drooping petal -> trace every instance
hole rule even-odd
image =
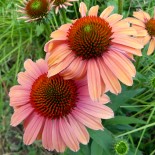
[[[74,61],[68,66],[64,72],[61,72],[61,75],[63,75],[65,80],[70,79],[78,79],[78,80],[83,78],[86,74],[86,72],[87,62],[82,60],[81,58],[77,57],[78,58],[74,59]]]
[[[109,68],[121,82],[129,86],[130,86],[134,83],[133,82],[131,75],[123,68],[125,67],[121,67],[123,66],[117,62],[119,61],[117,61],[113,58],[112,58],[110,54],[105,54],[103,58],[104,58],[104,61],[105,63]]]
[[[78,151],[79,149],[79,144],[74,132],[74,131],[71,127],[70,125],[65,118],[61,119],[63,118],[60,118],[59,123],[59,128],[61,136],[66,145],[72,150],[74,151]]]
[[[59,124],[60,120],[54,119],[56,120],[52,120],[53,125],[52,126],[52,138],[54,150],[55,148],[57,152],[64,152],[65,150],[66,145],[65,144],[63,140],[60,131],[61,133],[61,129],[59,128]]]
[[[49,151],[50,151],[54,150],[52,138],[53,134],[52,136],[52,125],[53,127],[52,120],[48,118],[47,118],[45,122],[42,134],[42,141],[43,147]]]
[[[88,85],[90,96],[93,101],[97,101],[98,99],[101,95],[102,94],[101,89],[102,85],[101,87],[101,81],[100,72],[98,68],[98,66],[95,60],[93,59],[88,61],[87,75]]]
[[[29,145],[33,143],[36,139],[40,131],[44,121],[44,117],[40,116],[36,114],[35,116],[34,114],[34,116],[30,122],[27,126],[24,133],[23,140],[24,138],[24,143],[27,145]]]
[[[34,110],[30,104],[26,104],[28,105],[24,105],[18,108],[12,116],[11,119],[11,124],[12,126],[16,126],[20,123],[31,114],[33,110]]]
[[[103,60],[99,59],[98,58],[98,63],[101,75],[101,76],[103,80],[106,85],[106,88],[112,92],[112,93],[117,94],[121,92],[121,86],[117,78],[116,77],[111,71],[108,67],[104,62]]]
[[[150,55],[154,52],[155,48],[155,40],[153,39],[151,39],[147,53],[147,55]]]
[[[73,109],[72,116],[74,116],[74,118],[86,126],[94,130],[102,130],[103,128],[102,123],[101,125],[101,120],[95,117],[85,113],[86,112],[81,111],[76,108],[74,111]]]
[[[74,119],[75,118],[71,115],[69,115],[68,118],[69,121],[71,126],[72,127],[77,138],[79,142],[81,142],[83,144],[87,144],[89,141],[89,134],[85,127],[81,123]]]
[[[51,66],[53,65],[49,63],[51,62],[49,62],[48,61],[49,65],[48,77],[50,77],[57,74],[62,71],[67,67],[69,66],[71,62],[75,59],[74,56],[74,54],[70,53],[72,54],[70,54],[63,60],[58,64]]]

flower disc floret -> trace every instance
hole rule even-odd
[[[59,118],[67,115],[72,112],[70,111],[77,105],[75,104],[77,101],[77,88],[73,80],[65,80],[61,77],[58,75],[54,76],[50,78],[47,77],[47,74],[43,74],[36,80],[32,86],[32,88],[30,96],[30,102],[34,108],[35,108],[38,113],[45,117],[52,118]]]
[[[155,18],[154,20],[153,18],[149,20],[146,24],[146,28],[148,32],[150,35],[151,36],[155,37]]]
[[[49,2],[46,0],[30,0],[27,4],[25,9],[27,13],[27,15],[31,17],[32,18],[36,18],[45,16],[48,11],[49,7]]]
[[[107,49],[111,42],[111,38],[110,38],[112,34],[111,28],[108,22],[107,22],[99,17],[93,16],[88,16],[79,19],[74,23],[73,23],[68,32],[68,39],[69,47],[74,51],[77,56],[82,57],[82,59],[89,59],[98,57],[102,56],[103,52],[107,51]]]

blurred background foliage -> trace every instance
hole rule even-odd
[[[21,20],[16,19],[22,15],[16,12],[18,8],[16,4],[20,5],[22,0],[1,0],[0,3],[0,154],[5,155],[46,155],[50,154],[55,155],[59,153],[53,152],[49,152],[42,147],[41,142],[37,141],[30,146],[25,146],[22,141],[23,131],[22,124],[15,128],[10,126],[10,120],[13,110],[9,105],[9,100],[8,93],[11,86],[17,84],[17,73],[23,70],[23,64],[26,59],[31,58],[33,61],[45,56],[43,49],[44,45],[49,39],[50,33],[61,25],[63,21],[59,15],[55,15],[52,11],[47,20],[46,18],[42,23],[26,23]],[[91,139],[88,145],[81,145],[81,149],[76,153],[68,150],[62,155],[113,155],[118,154],[115,150],[115,143],[121,140],[127,142],[129,148],[126,155],[155,155],[155,85],[155,54],[148,56],[146,54],[147,46],[143,50],[143,56],[139,58],[135,57],[135,61],[134,63],[137,69],[137,73],[134,79],[134,85],[131,87],[127,87],[123,86],[123,92],[118,96],[108,93],[112,101],[107,105],[115,111],[115,117],[112,119],[102,121],[105,128],[105,131],[95,131],[89,130]],[[123,17],[132,16],[133,11],[139,9],[143,9],[153,16],[153,12],[155,4],[155,0],[124,0],[123,7]],[[112,5],[116,6],[114,12],[118,12],[118,0],[84,0],[88,7],[98,4],[100,6],[99,13],[108,6]],[[68,8],[67,12],[68,22],[73,19],[80,17],[78,12],[79,2]]]

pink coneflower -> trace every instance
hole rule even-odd
[[[141,10],[138,11],[133,13],[133,15],[135,18],[130,17],[125,20],[128,21],[131,23],[132,23],[132,27],[134,27],[137,31],[137,35],[138,39],[142,44],[147,45],[145,44],[149,43],[148,52],[147,50],[147,55],[151,55],[154,51],[155,47],[155,8],[154,11],[154,18],[153,16],[152,19],[148,13]]]
[[[79,1],[77,0],[51,0],[51,2],[52,6],[56,9],[55,10],[56,15],[59,11],[59,9],[63,9],[61,8],[67,9],[67,6],[72,6],[71,2]]]
[[[30,145],[38,138],[42,139],[43,147],[49,150],[55,150],[59,152],[64,152],[66,147],[68,147],[74,151],[79,151],[79,143],[87,144],[89,140],[89,135],[86,129],[86,127],[90,128],[94,130],[102,130],[103,128],[101,121],[101,118],[106,119],[112,118],[114,114],[112,110],[108,107],[102,104],[109,102],[108,96],[104,95],[100,98],[100,103],[96,102],[95,103],[90,99],[86,82],[86,80],[75,81],[70,79],[71,80],[64,80],[63,77],[58,74],[53,76],[49,78],[47,76],[48,67],[46,62],[42,59],[38,60],[36,63],[29,59],[25,62],[24,66],[26,70],[25,72],[20,72],[18,75],[18,85],[12,87],[9,94],[10,98],[10,104],[14,109],[14,113],[11,119],[11,125],[16,126],[24,120],[24,130],[25,128],[23,140],[26,145]]]
[[[141,50],[140,50],[143,46],[134,38],[129,35],[136,35],[137,33],[133,27],[132,29],[127,21],[121,21],[123,15],[116,14],[110,15],[114,8],[113,6],[110,6],[103,11],[99,17],[97,16],[99,7],[95,6],[91,7],[88,12],[88,16],[86,16],[87,10],[85,3],[81,2],[79,10],[82,17],[78,19],[74,20],[72,24],[65,24],[51,34],[52,40],[45,44],[44,50],[50,53],[50,56],[48,60],[48,66],[49,68],[48,77],[52,76],[60,72],[63,75],[65,75],[65,79],[71,79],[69,78],[79,79],[83,78],[87,74],[88,85],[89,91],[91,97],[95,102],[100,97],[105,90],[109,90],[113,93],[117,94],[121,92],[121,87],[118,79],[123,83],[129,86],[131,86],[133,83],[132,77],[134,77],[136,72],[134,66],[129,59],[132,59],[133,54],[141,56]]]
[[[24,19],[27,21],[25,22],[30,22],[42,19],[45,15],[46,16],[51,9],[52,5],[50,4],[50,0],[25,0],[23,1],[24,7],[19,6],[17,6],[21,9],[17,11],[20,12],[24,14],[25,16],[18,18],[19,19]]]

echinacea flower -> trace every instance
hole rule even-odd
[[[52,5],[50,4],[50,0],[24,0],[23,2],[24,6],[23,7],[21,6],[17,6],[21,9],[17,11],[20,12],[24,14],[25,16],[17,18],[20,19],[24,19],[27,21],[25,22],[30,22],[42,19],[45,15],[46,16],[51,9]]]
[[[55,11],[56,15],[59,11],[59,9],[63,9],[61,8],[67,9],[67,6],[72,6],[71,2],[79,1],[77,0],[51,0],[52,7],[56,8],[55,9]]]
[[[54,149],[59,152],[64,152],[66,147],[68,147],[74,151],[79,151],[79,143],[87,144],[89,140],[89,135],[87,131],[86,127],[90,128],[94,130],[102,130],[103,128],[101,121],[101,118],[106,119],[112,118],[114,114],[112,110],[108,107],[102,104],[109,102],[108,96],[104,95],[100,99],[100,103],[98,102],[95,103],[90,99],[86,82],[86,80],[75,81],[71,79],[69,80],[64,80],[63,77],[58,74],[53,76],[49,78],[47,76],[48,67],[46,61],[40,58],[36,63],[29,59],[24,63],[25,70],[27,71],[18,73],[18,85],[12,87],[9,94],[10,98],[10,106],[13,106],[14,110],[14,113],[11,119],[11,125],[16,126],[24,120],[24,134],[23,139],[25,144],[28,145],[32,144],[36,139],[42,139],[43,147],[50,151]]]
[[[134,77],[136,72],[135,68],[131,61],[133,54],[141,56],[141,49],[143,46],[134,38],[130,36],[138,34],[135,29],[131,27],[129,23],[122,20],[122,15],[116,14],[110,15],[114,8],[113,6],[110,6],[103,11],[100,16],[97,16],[99,7],[95,6],[91,7],[88,12],[88,16],[86,16],[87,10],[85,3],[81,2],[79,10],[81,14],[81,18],[74,20],[72,24],[66,24],[62,25],[59,29],[51,33],[51,40],[45,45],[44,50],[50,54],[48,61],[48,65],[49,69],[48,73],[48,77],[52,76],[60,72],[60,74],[65,75],[65,79],[80,79],[87,75],[88,85],[90,95],[93,101],[97,101],[100,96],[107,90],[109,90],[113,93],[117,94],[121,92],[121,87],[118,79],[123,83],[129,86],[131,86],[133,83],[132,77]]]
[[[132,23],[132,27],[134,27],[137,31],[137,37],[140,42],[145,45],[148,43],[149,43],[148,52],[147,50],[147,55],[151,55],[154,52],[155,48],[155,8],[154,11],[154,17],[151,18],[149,14],[146,12],[142,10],[137,11],[133,13],[133,16],[136,18],[129,17],[125,20],[128,21],[131,23]]]

